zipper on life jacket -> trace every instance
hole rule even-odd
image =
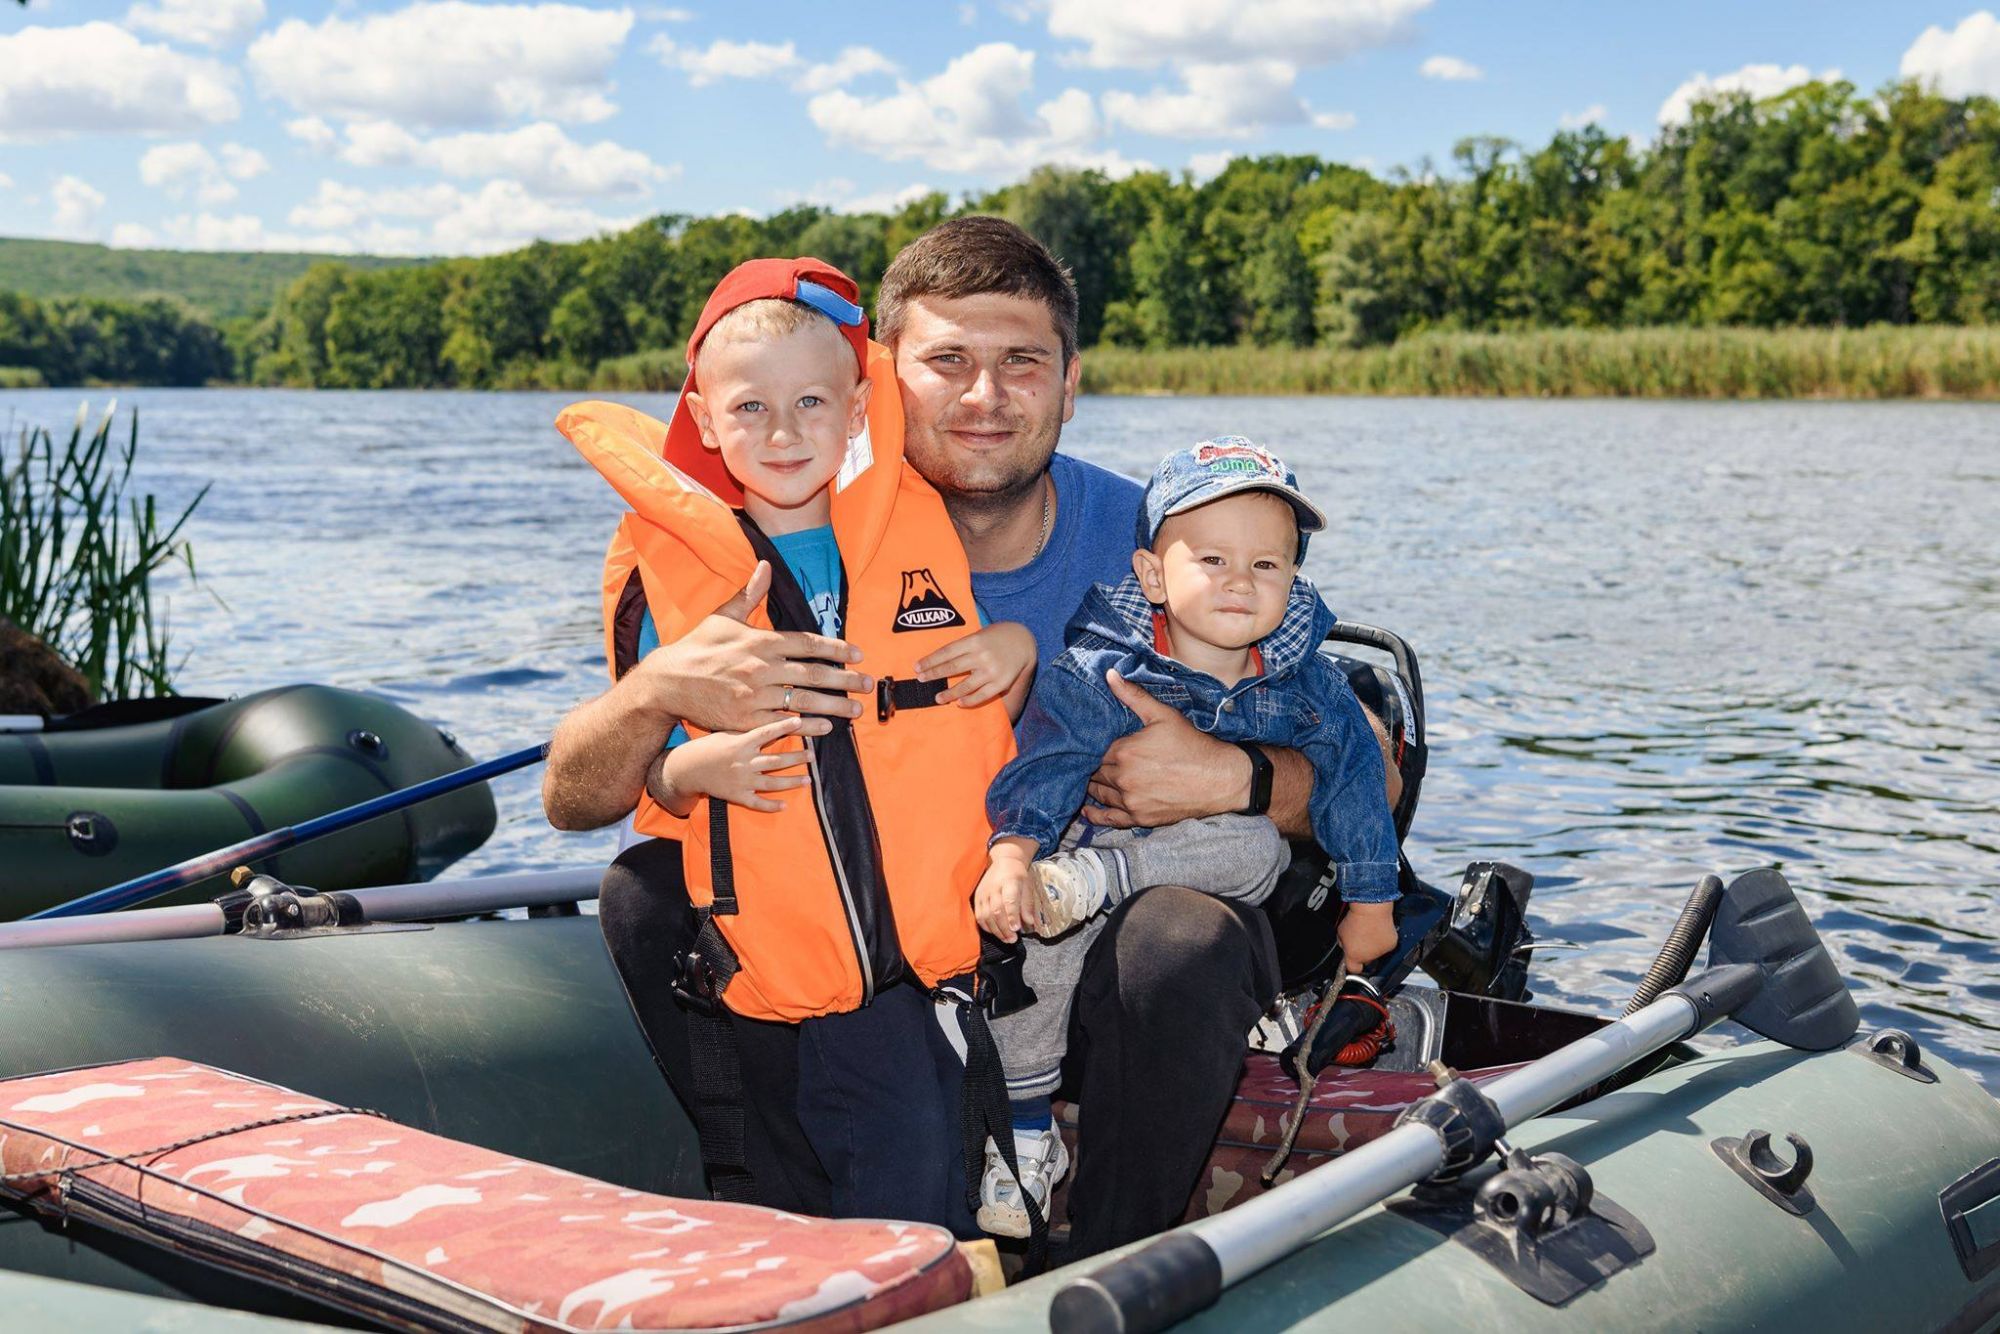
[[[812,737],[804,740],[808,751],[807,769],[816,814],[844,912],[862,983],[862,1006],[869,1004],[875,996],[875,975],[856,906],[852,882],[834,834],[828,814],[823,778]]]
[[[881,988],[902,979],[907,970],[883,871],[878,832],[861,767],[852,723],[836,717],[826,738],[808,739],[807,769],[814,808],[862,984],[861,1005],[869,1004]],[[772,567],[767,606],[774,629],[818,633],[819,623],[779,551],[747,515],[738,512],[739,523],[755,554]],[[847,580],[843,569],[837,614],[845,625],[848,596]],[[840,791],[832,790],[822,758],[830,752]]]

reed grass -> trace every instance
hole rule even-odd
[[[1809,398],[1879,399],[1930,398],[2000,399],[2000,327],[1879,326],[1862,329],[1779,329],[1663,328],[1608,331],[1552,330],[1497,334],[1427,334],[1408,337],[1390,346],[1358,349],[1232,347],[1154,350],[1098,347],[1083,358],[1083,391],[1108,394],[1615,397],[1742,399]]]
[[[181,531],[209,488],[205,487],[172,520],[165,520],[153,493],[136,494],[131,475],[139,436],[136,410],[122,445],[113,444],[114,402],[94,428],[87,429],[87,408],[80,408],[66,439],[42,427],[23,427],[13,459],[0,461],[0,617],[37,636],[81,671],[98,699],[174,694],[167,619],[155,607],[152,574],[177,562],[198,582],[193,552]]]

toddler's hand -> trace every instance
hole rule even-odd
[[[974,892],[973,907],[976,921],[983,930],[1006,943],[1012,944],[1023,930],[1039,934],[1040,889],[1028,860],[1003,844],[991,851],[988,867]]]
[[[1008,694],[1032,675],[1038,657],[1033,633],[1018,623],[999,622],[971,633],[917,662],[917,679],[927,681],[964,674],[962,679],[938,695],[938,703],[956,702],[965,707],[975,707]]]
[[[784,803],[763,794],[799,788],[810,780],[806,773],[788,774],[782,771],[799,768],[808,760],[804,747],[790,747],[765,753],[764,748],[800,731],[801,717],[789,716],[743,733],[716,732],[693,738],[674,748],[666,757],[662,769],[666,787],[677,794],[704,795],[758,811],[776,812]]]
[[[1365,967],[1391,951],[1397,943],[1398,937],[1393,917],[1394,902],[1349,904],[1337,928],[1337,935],[1350,973],[1362,973]]]

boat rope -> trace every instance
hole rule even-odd
[[[1309,1068],[1309,1057],[1320,1030],[1333,1006],[1330,1002],[1344,985],[1348,974],[1344,958],[1314,1006],[1298,1045],[1299,1092],[1279,1146],[1260,1173],[1260,1181],[1268,1189],[1289,1157],[1302,1126],[1317,1074]]]
[[[318,1110],[273,1116],[205,1132],[170,1143],[117,1155],[107,1155],[88,1162],[65,1162],[61,1164],[0,1174],[0,1183],[55,1177],[65,1177],[104,1166],[116,1165],[139,1169],[134,1160],[154,1157],[209,1141],[255,1130],[338,1115],[357,1115],[389,1120],[385,1113],[358,1107],[330,1105]],[[50,1137],[45,1129],[0,1119],[0,1128],[31,1136]]]

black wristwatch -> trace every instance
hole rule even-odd
[[[1251,759],[1252,771],[1249,800],[1246,806],[1237,813],[1256,816],[1267,814],[1271,804],[1274,773],[1274,764],[1257,744],[1239,741],[1234,743]]]

